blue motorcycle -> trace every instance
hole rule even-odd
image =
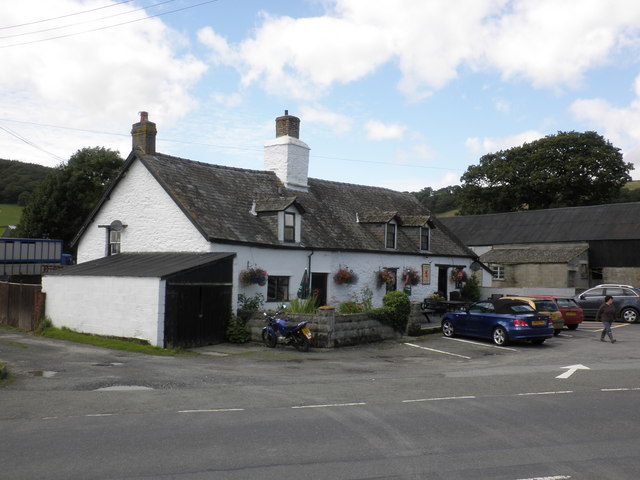
[[[311,332],[307,326],[307,321],[301,322],[294,326],[289,326],[284,318],[282,318],[282,312],[270,313],[265,313],[265,321],[267,324],[262,330],[262,338],[266,347],[273,348],[279,343],[286,345],[291,345],[298,350],[303,352],[307,352],[310,346]]]

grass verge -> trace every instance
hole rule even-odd
[[[183,355],[197,355],[197,353],[182,349],[166,349],[150,345],[144,341],[137,339],[128,339],[108,337],[90,334],[80,333],[64,327],[60,328],[50,326],[38,330],[37,335],[45,337],[55,339],[87,344],[104,348],[134,352],[152,355],[168,356]]]

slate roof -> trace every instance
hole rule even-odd
[[[574,207],[468,216],[443,217],[438,219],[467,246],[487,246],[491,245],[566,242],[605,240],[640,240],[640,202],[633,202],[579,207]]]
[[[163,252],[159,253],[121,253],[117,255],[103,257],[98,259],[50,271],[46,275],[59,276],[106,276],[129,277],[163,277],[213,263],[230,256],[235,256],[235,253],[172,253]]]
[[[405,216],[417,233],[416,219],[428,220],[430,213],[412,194],[381,188],[308,178],[308,192],[287,189],[272,171],[242,169],[193,161],[158,153],[150,155],[136,151],[131,153],[120,175],[124,175],[133,161],[140,160],[206,239],[215,243],[249,244],[272,247],[351,251],[373,251],[377,252],[423,254],[419,249],[419,238],[402,225]],[[475,254],[455,238],[436,221],[432,221],[429,254],[477,258]],[[280,210],[294,204],[302,214],[301,244],[279,242],[275,212]],[[383,222],[395,216],[399,221],[397,249],[393,251],[384,248],[383,238],[376,229],[376,225],[361,223],[363,218]],[[116,179],[74,240],[75,243],[118,182]]]
[[[559,245],[530,245],[521,248],[515,247],[495,247],[488,252],[480,256],[480,262],[487,264],[493,263],[510,264],[537,263],[567,263],[588,250],[588,244],[583,243],[579,244]]]

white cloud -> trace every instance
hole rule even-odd
[[[638,25],[640,21],[640,3],[635,0],[596,1],[564,0],[458,0],[453,9],[450,0],[432,0],[425,2],[398,0],[391,2],[355,0],[337,0],[324,3],[328,8],[324,15],[299,19],[266,15],[251,37],[233,46],[210,29],[200,37],[214,52],[215,61],[231,65],[240,71],[244,85],[259,84],[268,92],[310,100],[323,96],[334,85],[359,80],[373,73],[385,64],[396,63],[402,74],[397,87],[411,100],[421,100],[456,79],[461,68],[500,72],[505,79],[522,78],[539,88],[575,87],[586,71],[606,62],[611,54],[638,40]]]
[[[79,25],[73,29],[65,29],[29,35],[26,28],[5,30],[4,34],[26,34],[1,41],[2,65],[0,72],[0,91],[3,101],[1,117],[9,120],[68,126],[77,129],[122,131],[122,125],[130,125],[137,120],[137,110],[148,110],[153,120],[169,126],[197,105],[189,90],[206,69],[205,64],[188,55],[179,55],[178,50],[185,40],[155,18],[130,24],[26,45],[14,44],[103,27],[105,21]],[[5,25],[17,25],[31,22],[35,19],[50,18],[86,10],[86,2],[75,0],[32,0],[28,2],[0,1],[0,17]],[[13,127],[45,149],[52,149],[65,158],[94,139],[92,135],[70,130],[60,130],[48,137],[31,124]],[[1,135],[0,148],[10,144],[12,151],[25,151],[25,157],[17,160],[34,161],[48,164],[59,163],[31,148],[13,149],[16,139]],[[42,24],[31,25],[31,31],[72,23],[68,18]],[[121,16],[110,24],[121,23],[145,14],[139,12],[133,16]],[[134,11],[134,6],[119,5],[116,12]],[[127,155],[130,148],[130,139],[126,139],[126,148],[122,154]],[[74,17],[75,24],[93,18]],[[98,146],[105,141],[95,140]]]
[[[544,134],[533,130],[530,130],[513,135],[502,137],[489,137],[481,138],[477,137],[469,138],[465,141],[465,145],[472,154],[478,155],[482,155],[523,145],[524,144],[541,138],[545,136]]]
[[[335,133],[343,134],[350,131],[353,123],[352,119],[346,116],[329,110],[323,107],[302,106],[300,110],[301,114],[305,123],[316,124],[327,126]]]
[[[608,102],[602,99],[580,99],[573,102],[571,106],[571,111],[575,117],[590,125],[614,145],[622,150],[625,161],[635,164],[635,170],[630,173],[634,179],[640,179],[640,75],[636,79],[635,86],[636,98],[626,107],[622,108],[613,106]]]
[[[385,124],[379,121],[371,120],[365,124],[365,130],[367,134],[367,138],[371,140],[402,140],[408,127],[396,124]]]

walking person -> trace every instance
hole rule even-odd
[[[615,308],[613,304],[613,298],[607,294],[604,299],[604,303],[600,307],[596,315],[596,321],[601,321],[603,325],[603,329],[602,331],[600,340],[604,342],[605,340],[605,335],[608,335],[612,344],[616,342],[612,334],[611,325],[615,319]]]

